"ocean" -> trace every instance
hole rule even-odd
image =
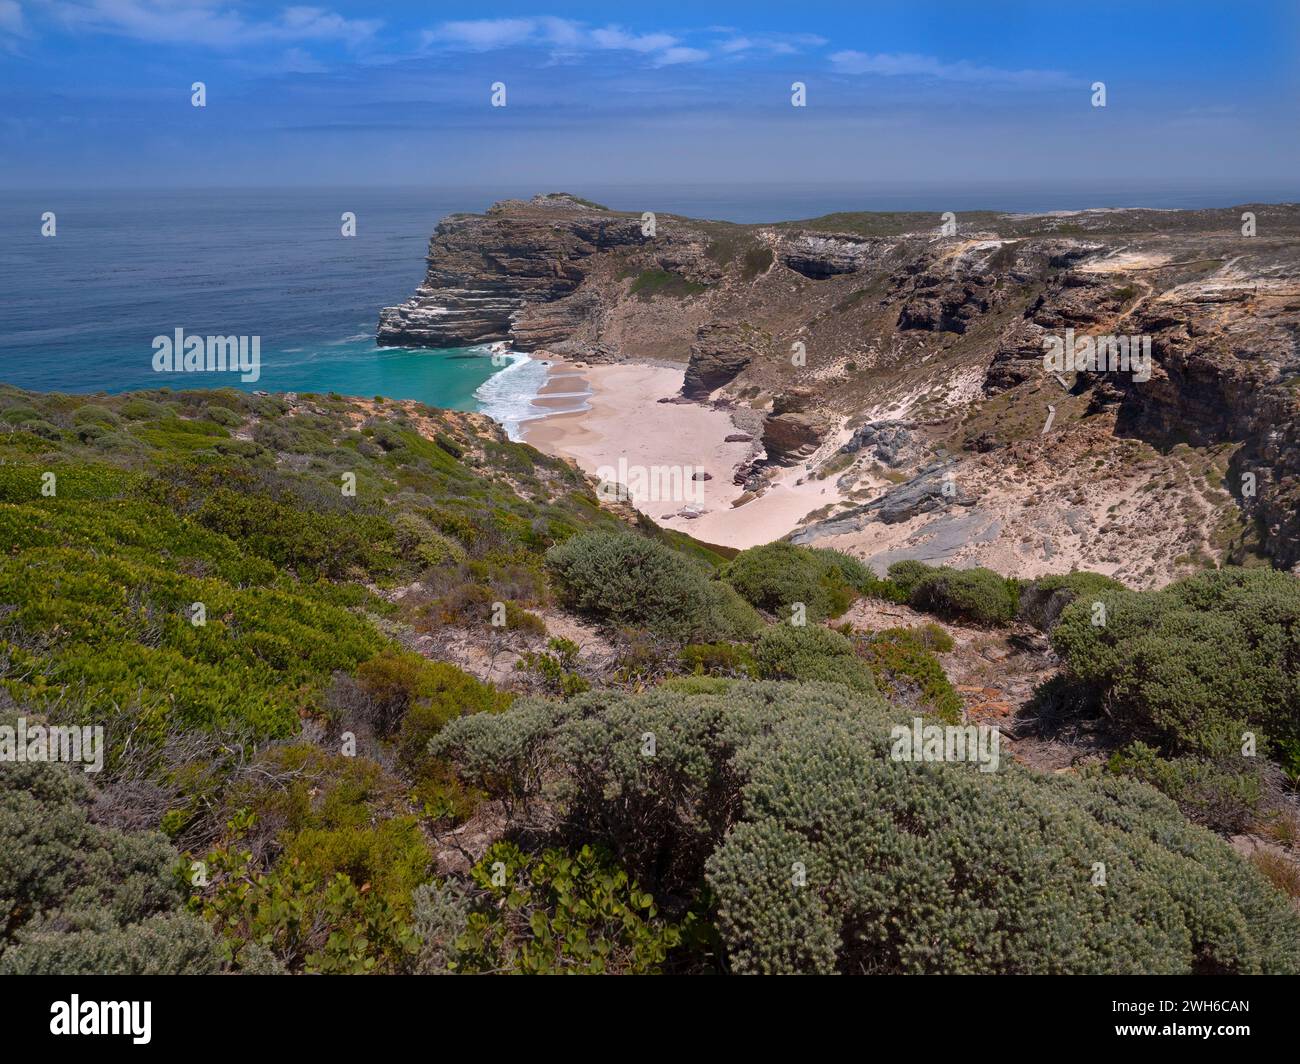
[[[227,387],[415,399],[438,407],[484,410],[517,434],[519,422],[540,413],[531,401],[546,378],[545,366],[520,354],[494,364],[486,348],[445,350],[378,348],[373,341],[380,308],[408,298],[423,278],[426,245],[437,222],[450,212],[481,211],[499,198],[531,196],[540,188],[485,188],[0,191],[0,382],[32,390],[91,393],[162,387]],[[960,210],[982,208],[1035,211],[1103,206],[1203,207],[1297,198],[1296,189],[1204,189],[888,188],[819,184],[804,187],[755,185],[732,189],[713,186],[578,188],[568,190],[622,210],[648,209],[742,222],[804,218],[839,210]],[[159,374],[153,370],[154,336],[184,334],[261,337],[261,376],[256,382],[242,382],[232,373]],[[356,236],[341,236],[343,212],[356,215]],[[41,236],[44,212],[53,212],[56,236]]]

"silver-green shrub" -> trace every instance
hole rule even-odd
[[[1289,574],[1263,569],[1226,568],[1179,580],[1158,591],[1101,590],[1078,599],[1065,608],[1052,635],[1053,647],[1066,663],[1072,677],[1084,683],[1108,708],[1113,720],[1139,738],[1153,739],[1173,753],[1209,754],[1240,753],[1244,731],[1259,728],[1300,763],[1300,581]]]
[[[96,825],[87,817],[93,794],[83,775],[59,764],[0,762],[0,954],[0,974],[190,974],[216,971],[219,963],[216,941],[205,923],[182,910],[184,891],[174,870],[179,856],[161,833],[128,833]]]
[[[795,625],[782,623],[772,626],[764,631],[754,646],[753,653],[757,676],[763,679],[832,682],[842,683],[860,691],[875,693],[877,688],[869,666],[857,655],[852,643],[841,633],[816,625]]]
[[[594,691],[561,704],[526,699],[503,714],[455,720],[433,742],[472,782],[501,792],[576,839],[606,844],[655,899],[696,898],[707,881],[730,968],[740,972],[1300,972],[1300,921],[1283,896],[1212,834],[1185,821],[1171,801],[1133,780],[1041,777],[1011,764],[992,774],[961,764],[899,762],[891,759],[893,712],[876,694],[854,692],[842,685],[733,682],[697,695],[680,688],[637,695]]]
[[[589,532],[575,536],[547,550],[546,566],[566,605],[598,621],[620,627],[645,628],[670,638],[748,639],[761,625],[759,616],[730,586],[711,580],[705,567],[668,547],[642,536],[619,532]]]

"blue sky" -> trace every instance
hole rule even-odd
[[[486,184],[533,184],[545,188],[618,183],[1118,181],[1225,185],[1296,181],[1300,165],[1300,6],[1293,3],[927,2],[567,3],[247,3],[231,0],[0,0],[0,187]],[[1092,82],[1106,82],[1107,107],[1091,106]],[[207,107],[189,105],[194,80],[207,86]],[[507,107],[490,107],[490,86],[506,84]],[[807,107],[789,104],[794,81],[807,85]]]

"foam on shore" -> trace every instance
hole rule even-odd
[[[526,353],[511,351],[503,345],[493,345],[492,354],[509,359],[508,364],[482,384],[474,394],[480,405],[480,411],[502,424],[509,438],[517,442],[522,439],[521,426],[527,422],[561,412],[575,412],[587,409],[587,392],[545,392],[552,368],[551,361],[534,359]]]

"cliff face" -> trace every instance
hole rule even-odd
[[[389,345],[446,347],[512,339],[512,317],[524,307],[556,303],[575,292],[584,279],[581,261],[604,249],[639,242],[641,232],[630,221],[609,219],[566,199],[562,208],[540,198],[529,205],[507,201],[494,206],[485,216],[452,215],[439,224],[430,243],[427,278],[410,301],[381,311],[378,342]]]
[[[426,279],[411,300],[381,312],[379,343],[441,347],[505,340],[520,349],[589,360],[672,359],[686,364],[682,399],[746,409],[764,450],[736,475],[753,492],[777,469],[808,462],[810,475],[833,476],[842,499],[827,520],[872,531],[872,505],[896,484],[940,463],[961,492],[962,543],[944,559],[992,562],[1013,571],[1024,551],[1041,558],[1073,551],[1077,560],[1143,583],[1176,574],[1173,559],[1143,559],[1185,541],[1192,558],[1244,558],[1255,552],[1288,569],[1300,565],[1300,206],[1266,205],[1207,211],[1094,211],[1028,216],[981,212],[958,215],[956,233],[942,234],[938,214],[843,214],[802,222],[750,227],[659,214],[647,234],[640,213],[615,212],[560,194],[498,204],[482,215],[449,217],[431,239]],[[1043,361],[1048,342],[1073,336],[1141,337],[1151,344],[1149,380],[1104,365],[1052,371]],[[1064,493],[1024,528],[1025,514],[997,509],[989,499],[1045,490]],[[884,461],[870,427],[903,420],[910,426],[905,462]],[[1094,518],[1081,516],[1094,497],[1107,503],[1094,520],[1111,537],[1086,535]],[[1258,236],[1242,235],[1242,213],[1256,214]],[[812,524],[800,535],[810,541],[833,533]],[[924,537],[925,511],[907,535]],[[892,557],[916,544],[885,543]],[[1118,477],[1130,494],[1112,495]]]
[[[601,272],[597,256],[653,245],[653,258],[679,269],[692,258],[677,234],[665,234],[654,242],[643,235],[641,219],[591,206],[566,195],[549,195],[525,201],[502,201],[482,215],[452,215],[439,224],[431,240],[426,278],[410,301],[382,310],[377,338],[380,345],[450,347],[505,340],[524,351],[559,342],[583,332],[601,311],[601,298],[594,284],[578,292],[585,281]]]

